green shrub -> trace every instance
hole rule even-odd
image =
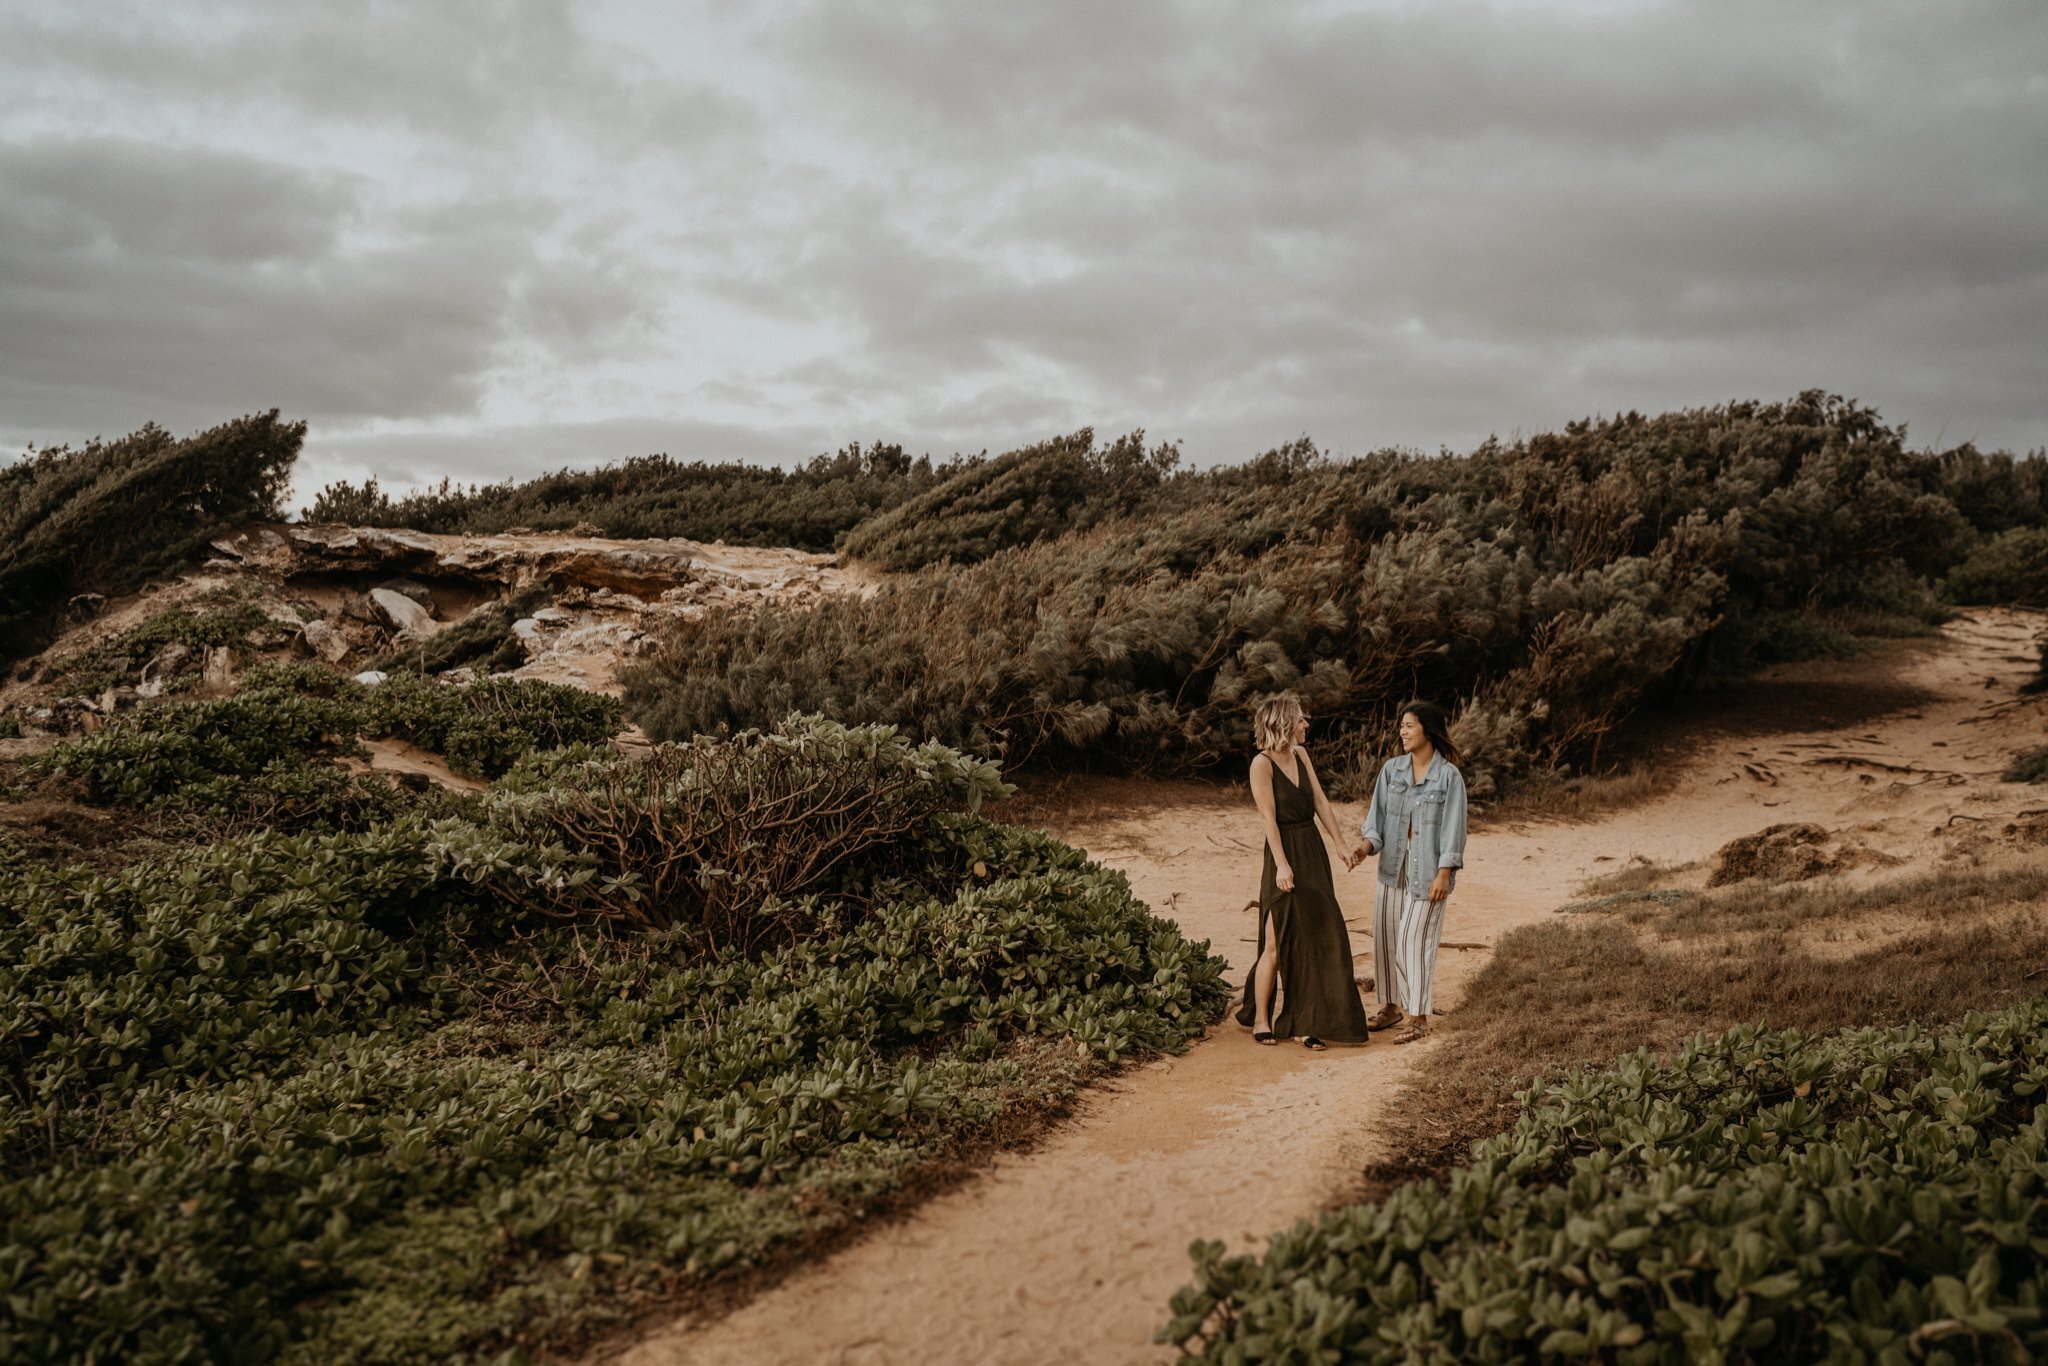
[[[2037,607],[2048,606],[2048,527],[2022,527],[1977,541],[1966,558],[1950,571],[1944,583],[1945,595],[1960,604],[2012,604]]]
[[[938,866],[930,841],[917,838],[942,811],[977,812],[983,801],[1010,793],[993,766],[933,743],[914,745],[889,727],[848,728],[796,715],[771,731],[659,748],[643,756],[568,756],[546,760],[544,784],[530,770],[485,800],[492,819],[517,841],[577,858],[576,876],[535,878],[503,857],[511,876],[490,883],[506,900],[544,916],[584,922],[607,920],[666,931],[698,949],[753,951],[765,942],[786,942],[816,931],[821,896],[838,912],[904,891],[903,879],[937,871],[953,877],[959,869]]]
[[[1092,427],[988,461],[971,462],[936,486],[864,521],[844,538],[843,552],[886,569],[909,570],[936,564],[978,562],[1006,548],[1046,540],[1133,512],[1179,461],[1177,448],[1166,444],[1147,452],[1142,431],[1134,432],[1097,451]]]
[[[354,699],[325,698],[258,686],[226,698],[152,707],[117,719],[85,737],[62,744],[33,762],[39,768],[80,780],[90,801],[141,806],[172,799],[198,785],[252,778],[281,765],[352,752],[362,719]]]
[[[621,729],[621,706],[617,699],[572,686],[527,679],[486,678],[455,688],[415,675],[397,674],[364,694],[364,734],[371,738],[393,736],[445,756],[456,773],[495,779],[530,751],[607,740]]]
[[[78,779],[89,801],[149,808],[184,828],[229,833],[257,829],[360,829],[414,805],[380,777],[334,770],[331,760],[362,753],[360,739],[394,736],[444,756],[456,772],[493,778],[534,750],[607,741],[619,728],[619,703],[574,687],[525,680],[489,679],[456,688],[413,676],[396,676],[374,689],[305,663],[266,663],[248,672],[243,690],[228,698],[153,706],[118,718],[88,736],[59,745],[31,762],[31,769]]]
[[[899,446],[878,443],[864,448],[857,443],[791,470],[745,464],[681,463],[659,454],[589,470],[564,470],[523,483],[459,488],[449,483],[392,501],[372,480],[359,487],[341,481],[322,490],[308,511],[310,520],[444,532],[491,533],[518,527],[556,531],[588,523],[610,537],[677,537],[751,545],[789,546],[810,551],[829,550],[846,530],[930,486],[959,463],[934,467],[928,458],[912,459]]]
[[[1301,443],[1238,470],[1166,480],[1143,515],[895,579],[867,598],[837,597],[794,608],[728,607],[676,625],[656,658],[625,673],[629,712],[657,739],[743,728],[801,709],[856,723],[883,722],[1022,764],[1103,764],[1171,773],[1242,761],[1256,703],[1281,688],[1299,691],[1340,760],[1325,769],[1375,768],[1392,707],[1415,693],[1457,703],[1476,791],[1520,771],[1596,758],[1600,742],[1652,688],[1678,687],[1710,666],[1718,644],[1742,654],[1742,624],[1793,612],[1927,614],[1923,576],[1940,566],[1961,531],[1933,458],[1905,452],[1900,435],[1855,404],[1812,393],[1784,405],[1736,404],[1648,419],[1635,414],[1441,461],[1387,454],[1339,465]],[[947,514],[934,503],[918,555],[1010,536],[992,497]]]
[[[468,820],[407,818],[365,834],[247,838],[106,877],[45,869],[0,884],[0,1070],[13,1102],[0,1113],[0,1356],[10,1360],[486,1360],[517,1342],[537,1347],[832,1230],[899,1192],[930,1162],[1061,1102],[1085,1076],[1134,1051],[1180,1048],[1223,1008],[1222,963],[1143,910],[1124,879],[1041,835],[992,825],[965,812],[985,782],[972,760],[800,721],[776,735],[852,768],[868,746],[921,786],[849,817],[895,834],[834,833],[856,901],[843,915],[821,901],[807,931],[756,957],[592,916],[558,926],[500,895],[528,870],[530,901],[564,865],[519,837],[531,817],[497,805]],[[603,761],[590,748],[530,759],[507,781],[529,799]],[[746,783],[776,769],[761,737],[724,771],[735,818],[746,822]],[[641,788],[650,819],[668,809],[671,767],[651,766]],[[926,813],[912,830],[889,813],[907,804]]]
[[[512,630],[515,622],[550,604],[551,594],[544,585],[523,590],[506,600],[478,608],[453,625],[412,646],[395,650],[372,666],[379,671],[439,674],[461,666],[476,666],[486,671],[501,672],[514,670],[526,661],[526,650]]]
[[[274,409],[178,441],[153,424],[117,441],[45,449],[0,470],[0,664],[34,653],[49,642],[69,600],[77,594],[123,594],[182,566],[217,533],[244,521],[275,518],[305,431],[304,423],[280,423]]]
[[[1943,492],[1956,506],[1963,519],[1980,532],[1993,534],[2024,526],[2041,526],[2048,521],[2048,453],[2037,451],[2018,459],[2006,453],[1982,453],[1970,443],[1939,455]]]
[[[156,613],[134,628],[69,657],[58,663],[59,682],[76,691],[92,695],[114,685],[135,682],[140,669],[168,645],[177,644],[196,652],[228,646],[244,661],[253,654],[250,636],[276,626],[264,612],[251,604],[237,603],[200,611],[174,609]]]
[[[1163,1337],[1205,1360],[1493,1361],[1595,1358],[1625,1362],[1728,1360],[2025,1360],[2048,1345],[2048,1234],[2038,1216],[2048,1192],[2048,999],[2039,998],[1931,1035],[1912,1027],[1819,1037],[1747,1027],[1691,1040],[1667,1063],[1645,1052],[1525,1093],[1527,1112],[1512,1132],[1482,1143],[1446,1185],[1407,1185],[1386,1200],[1309,1220],[1274,1239],[1263,1258],[1227,1257],[1218,1243],[1196,1244],[1197,1282],[1177,1295]]]
[[[2027,750],[2017,755],[2002,775],[2002,780],[2008,782],[2039,783],[2048,782],[2048,745]]]

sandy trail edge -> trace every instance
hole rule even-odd
[[[1330,1202],[1374,1152],[1376,1121],[1433,1047],[1382,1042],[1312,1056],[1294,1045],[1260,1049],[1228,1022],[1183,1056],[1136,1069],[1084,1096],[1077,1117],[1030,1152],[997,1156],[988,1173],[807,1269],[717,1323],[675,1322],[601,1358],[637,1366],[673,1363],[928,1363],[1157,1362],[1171,1355],[1149,1343],[1173,1291],[1188,1279],[1188,1242],[1219,1237],[1242,1250]],[[1546,918],[1584,880],[1638,856],[1666,864],[1703,859],[1728,840],[1784,820],[1814,821],[1870,847],[1910,853],[1957,813],[1995,820],[2043,803],[2040,792],[1996,779],[2014,749],[2038,742],[2048,699],[2014,704],[2039,616],[1985,611],[1951,623],[1941,647],[1907,663],[1900,681],[1926,688],[1940,700],[1848,729],[1712,740],[1676,771],[1662,799],[1585,824],[1475,831],[1466,873],[1449,911],[1445,939],[1493,944],[1506,930]],[[1058,832],[1129,875],[1139,896],[1194,936],[1210,938],[1240,974],[1251,952],[1245,903],[1256,893],[1259,830],[1249,803],[1135,809]],[[1370,873],[1338,874],[1362,973],[1370,970]],[[1437,999],[1453,1008],[1487,953],[1443,952]],[[1862,761],[1926,770],[1903,776]],[[1833,665],[1834,677],[1854,677],[1856,665]]]

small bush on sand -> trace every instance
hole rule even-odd
[[[2048,746],[2032,748],[2017,755],[2002,775],[2002,779],[2007,782],[2039,783],[2048,782]]]

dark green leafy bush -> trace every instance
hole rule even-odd
[[[2010,604],[2048,608],[2048,527],[2022,527],[1979,540],[1962,562],[1950,570],[1944,584],[1945,595],[1960,604]]]
[[[229,832],[256,829],[362,829],[411,805],[381,778],[336,770],[329,761],[361,752],[360,740],[394,736],[444,756],[455,771],[481,777],[497,776],[531,751],[607,741],[620,727],[617,701],[576,688],[527,680],[489,679],[456,688],[413,676],[395,676],[375,689],[306,664],[261,664],[249,672],[243,690],[228,698],[150,707],[124,716],[85,737],[59,745],[30,765],[36,771],[67,776],[83,784],[87,800],[149,808],[186,826]]]
[[[175,609],[156,613],[139,625],[58,663],[59,683],[74,691],[92,694],[114,685],[136,682],[139,670],[168,645],[180,645],[195,653],[211,648],[228,647],[245,661],[254,651],[252,639],[279,628],[261,609],[246,603],[233,603],[198,611]]]
[[[1749,1027],[1691,1040],[1667,1063],[1645,1053],[1526,1092],[1527,1113],[1512,1132],[1482,1143],[1446,1186],[1411,1184],[1384,1201],[1308,1220],[1274,1240],[1263,1258],[1227,1257],[1219,1244],[1196,1244],[1197,1282],[1177,1295],[1163,1336],[1205,1360],[1450,1361],[1587,1360],[2024,1361],[2048,1346],[2048,1228],[2040,1218],[2048,1182],[2048,999],[2037,998],[1997,1014],[1975,1014],[1936,1035],[1912,1027],[1819,1037]]]
[[[445,756],[455,771],[482,778],[496,778],[529,752],[606,741],[619,731],[622,718],[618,699],[574,687],[535,680],[491,677],[454,688],[417,675],[397,674],[364,694],[364,734],[372,739],[391,735]]]
[[[500,893],[530,875],[529,899],[566,866],[520,838],[503,808],[328,837],[265,835],[104,876],[46,869],[0,881],[0,1159],[0,1358],[11,1360],[488,1360],[515,1340],[545,1343],[833,1228],[894,1195],[930,1160],[1021,1122],[1127,1052],[1180,1047],[1222,1009],[1222,963],[1145,913],[1124,880],[1049,839],[966,814],[984,779],[975,762],[805,721],[780,734],[860,773],[872,748],[928,788],[875,806],[886,827],[906,805],[925,817],[879,841],[842,828],[840,882],[859,893],[842,911],[820,903],[808,933],[760,956],[702,952],[685,933],[622,934],[596,912],[569,925],[534,916]],[[511,781],[528,798],[601,760],[589,749],[529,760]],[[738,793],[781,761],[759,743],[723,771]],[[644,788],[648,813],[665,810],[673,767],[653,767]]]
[[[251,778],[275,767],[354,751],[362,713],[355,699],[310,696],[279,688],[251,687],[229,698],[168,704],[129,714],[80,739],[63,743],[35,762],[38,767],[81,780],[91,801],[142,806],[177,798],[191,786]]]
[[[240,522],[275,518],[305,431],[304,423],[281,423],[274,409],[180,440],[152,425],[114,442],[93,441],[80,448],[52,447],[0,469],[0,664],[31,654],[47,644],[69,600],[77,594],[124,594],[185,564],[213,535]]]

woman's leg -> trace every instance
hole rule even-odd
[[[1401,986],[1404,997],[1400,1002],[1403,1009],[1426,1025],[1427,1017],[1433,1010],[1433,978],[1443,926],[1446,901],[1430,902],[1425,895],[1404,897],[1399,934],[1400,956],[1403,968]]]
[[[1255,1009],[1254,1031],[1258,1033],[1271,1033],[1273,1006],[1277,982],[1277,944],[1269,938],[1264,952],[1255,964],[1253,977]]]
[[[1376,997],[1384,1012],[1387,1007],[1398,1006],[1400,999],[1398,981],[1399,971],[1397,949],[1399,938],[1401,891],[1376,885],[1373,919],[1373,954]]]

